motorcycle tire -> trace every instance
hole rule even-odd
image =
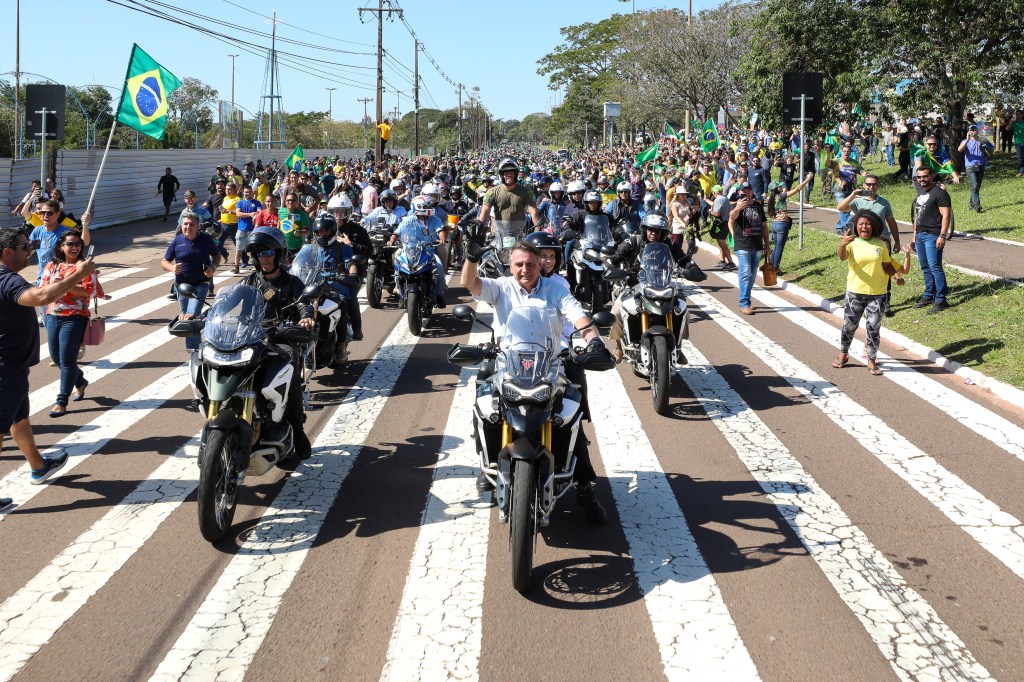
[[[422,292],[408,292],[406,299],[407,318],[410,331],[414,336],[420,336],[422,329],[421,304],[420,300]]]
[[[210,432],[200,471],[197,499],[198,514],[200,531],[204,539],[211,543],[219,542],[227,535],[231,527],[236,505],[238,490],[234,465],[234,453],[237,437],[237,430],[227,431],[215,430]]]
[[[659,415],[663,415],[668,407],[669,388],[671,377],[669,366],[670,353],[667,338],[663,336],[655,336],[650,349],[650,373],[649,377],[653,407]]]
[[[377,274],[378,266],[375,262],[368,265],[366,274],[368,283],[366,292],[368,305],[372,308],[379,309],[382,304],[383,281]]]
[[[509,527],[513,585],[518,592],[525,593],[531,585],[537,498],[537,480],[536,463],[528,460],[514,460],[512,476],[512,494]]]

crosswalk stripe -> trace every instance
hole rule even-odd
[[[1024,460],[1024,429],[912,367],[879,351],[877,358],[885,364],[884,376],[921,399],[1018,459]],[[753,291],[753,297],[772,307],[778,313],[832,346],[838,346],[839,330],[817,317],[793,305],[776,294],[757,288]],[[735,285],[735,276],[729,275],[722,277]],[[851,361],[858,359],[851,354]]]
[[[988,499],[869,411],[714,298],[697,287],[691,287],[688,294],[712,319],[782,377],[842,430],[896,474],[1018,576],[1024,578],[1024,527],[1019,520]]]
[[[109,441],[140,421],[175,395],[186,388],[189,382],[188,367],[181,364],[153,383],[145,387],[119,404],[104,411],[98,417],[67,436],[41,454],[55,454],[62,450],[68,454],[68,461],[57,476],[65,475],[88,457],[97,452]],[[24,463],[0,481],[0,489],[20,507],[46,488],[30,484],[30,469],[28,463]],[[10,508],[0,513],[1,522],[15,508]]]
[[[593,415],[601,415],[593,423],[601,457],[628,543],[636,575],[660,650],[665,674],[668,679],[716,679],[757,680],[759,675],[723,599],[720,589],[702,556],[656,455],[618,373],[613,371],[587,373],[588,397]]]
[[[187,442],[111,510],[96,522],[27,583],[0,606],[0,682],[12,678],[88,600],[101,589],[195,488],[198,482],[198,469],[196,465],[200,433]]]
[[[284,596],[298,572],[362,446],[385,405],[420,337],[411,335],[404,317],[399,321],[344,400],[331,417],[314,444],[316,457],[303,463],[288,480],[157,669],[153,680],[206,679],[226,676],[241,680],[268,632]]]
[[[794,456],[690,341],[681,344],[690,364],[679,371],[704,410],[775,505],[853,614],[858,618],[897,675],[904,680],[937,679],[991,679],[988,672],[973,656],[959,638],[939,617],[930,604],[908,586],[902,576],[826,492],[822,490]]]
[[[388,649],[385,666],[380,679],[401,682],[408,680],[443,679],[478,680],[478,664],[481,650],[483,601],[487,559],[488,531],[491,515],[490,493],[478,493],[475,488],[475,478],[480,469],[472,435],[472,414],[475,397],[477,367],[462,369],[444,432],[432,482]],[[476,331],[470,335],[468,343],[476,344],[489,339],[489,333]],[[483,312],[487,304],[478,304],[480,319],[487,321],[490,315]]]

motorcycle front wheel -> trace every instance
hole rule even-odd
[[[234,466],[234,452],[237,440],[237,430],[227,431],[215,430],[210,432],[200,471],[198,490],[198,513],[200,530],[203,538],[212,543],[218,542],[226,536],[231,526],[236,505],[238,490],[236,473]]]
[[[669,386],[671,377],[669,366],[669,351],[667,338],[663,336],[655,336],[650,349],[650,372],[649,377],[653,407],[658,414],[664,414],[668,405]]]
[[[512,475],[512,494],[509,526],[513,584],[517,592],[524,593],[529,589],[532,575],[533,543],[535,527],[537,496],[537,475],[535,462],[524,460],[515,460]]]
[[[377,309],[381,307],[383,287],[383,279],[378,276],[378,267],[377,263],[370,263],[367,268],[367,300],[369,307]]]
[[[421,304],[420,299],[423,293],[416,291],[407,293],[406,302],[408,324],[411,333],[415,336],[419,336],[422,331]]]

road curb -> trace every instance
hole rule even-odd
[[[965,379],[965,383],[972,383],[985,389],[1003,400],[1019,406],[1024,404],[1024,391],[1004,382],[998,380],[943,356],[939,352],[890,329],[886,331],[885,340],[901,346],[906,350],[944,369]],[[784,279],[780,278],[777,286],[771,288],[782,289],[843,320],[843,308],[830,300]],[[718,248],[703,242],[697,242],[700,248],[709,253],[718,255]]]

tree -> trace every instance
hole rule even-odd
[[[193,77],[185,77],[181,79],[181,86],[168,96],[168,119],[177,123],[181,123],[183,117],[188,116],[190,121],[193,114],[198,121],[200,132],[211,129],[214,124],[213,106],[217,103],[218,90]]]
[[[582,147],[590,140],[599,138],[603,123],[602,99],[601,93],[596,86],[596,79],[579,79],[569,85],[561,105],[552,110],[549,128],[552,138],[566,144]]]
[[[565,88],[578,81],[587,81],[599,90],[615,77],[615,63],[622,52],[621,35],[633,16],[616,14],[597,23],[586,23],[559,29],[564,41],[553,50],[539,60],[538,75],[549,75],[549,88],[553,90]]]

